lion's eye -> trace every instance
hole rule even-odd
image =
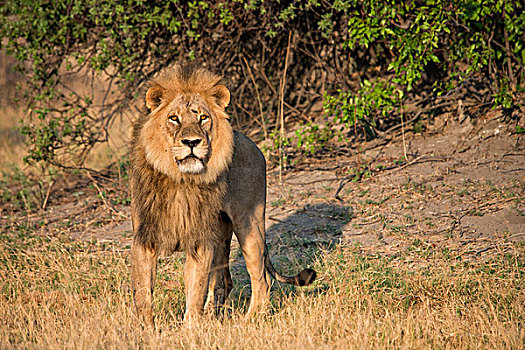
[[[171,123],[179,124],[180,122],[180,120],[178,116],[174,115],[168,117],[169,121],[173,122]]]
[[[203,122],[207,121],[210,117],[207,115],[201,115],[200,117],[200,121]]]

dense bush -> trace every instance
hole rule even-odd
[[[22,85],[30,117],[21,128],[31,147],[27,160],[62,164],[81,164],[95,143],[107,141],[107,129],[113,118],[135,105],[144,84],[155,72],[173,62],[194,60],[210,67],[229,77],[234,100],[229,110],[238,126],[260,125],[264,136],[277,135],[280,110],[287,124],[294,120],[308,121],[310,127],[299,133],[304,146],[314,150],[311,143],[333,134],[315,126],[313,113],[323,100],[327,127],[337,123],[343,127],[343,136],[358,130],[353,126],[357,120],[371,135],[391,126],[399,120],[400,109],[408,102],[454,94],[467,87],[480,92],[480,103],[498,104],[511,109],[517,102],[516,93],[523,88],[525,52],[524,39],[525,16],[522,1],[442,0],[400,1],[306,0],[278,1],[247,0],[227,1],[58,0],[52,1],[5,0],[0,11],[2,47],[20,61],[19,69],[29,78]],[[98,98],[89,85],[98,76],[108,80],[107,92]],[[73,77],[83,76],[84,89],[73,88]]]

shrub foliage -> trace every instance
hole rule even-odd
[[[407,1],[379,0],[302,0],[280,1],[248,0],[225,1],[63,0],[49,1],[5,0],[0,9],[2,48],[18,59],[20,69],[28,79],[21,85],[29,116],[21,128],[30,146],[29,160],[60,164],[81,164],[94,145],[107,140],[108,127],[113,119],[137,105],[135,100],[142,95],[145,82],[160,69],[174,62],[195,61],[216,70],[229,78],[234,99],[230,112],[239,126],[259,125],[266,136],[278,127],[280,110],[287,123],[297,120],[312,122],[312,117],[323,100],[326,120],[341,125],[348,133],[357,132],[356,121],[372,135],[397,123],[405,103],[451,96],[465,89],[473,89],[479,92],[481,103],[513,108],[524,83],[525,48],[524,43],[525,12],[521,1],[495,0],[411,0]],[[100,96],[93,92],[97,79],[105,80],[105,92]],[[315,140],[320,138],[304,134],[301,140]],[[309,127],[310,132],[316,133],[320,128]]]

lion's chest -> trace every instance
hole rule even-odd
[[[194,250],[199,246],[212,244],[216,240],[219,216],[225,191],[225,184],[219,183],[203,186],[192,184],[177,184],[168,179],[163,177],[154,179],[150,178],[144,181],[137,181],[136,186],[149,186],[153,191],[140,191],[144,195],[136,197],[134,201],[141,227],[137,233],[143,236],[143,241],[148,242],[162,251],[169,253],[180,250],[188,252]]]

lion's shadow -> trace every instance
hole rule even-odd
[[[353,216],[351,207],[335,204],[322,203],[318,204],[307,205],[283,218],[278,213],[274,216],[267,214],[267,222],[266,239],[272,263],[281,274],[293,275],[308,267],[315,268],[319,258],[333,250],[343,237],[343,226],[349,222]],[[235,308],[246,308],[250,298],[250,280],[238,244],[233,244],[231,258],[231,271],[234,282],[234,288],[230,296],[231,306]],[[321,292],[321,287],[316,286],[303,288],[292,286],[274,281],[272,288],[272,305],[278,309],[282,301],[294,295],[298,292],[310,294],[317,294]]]

